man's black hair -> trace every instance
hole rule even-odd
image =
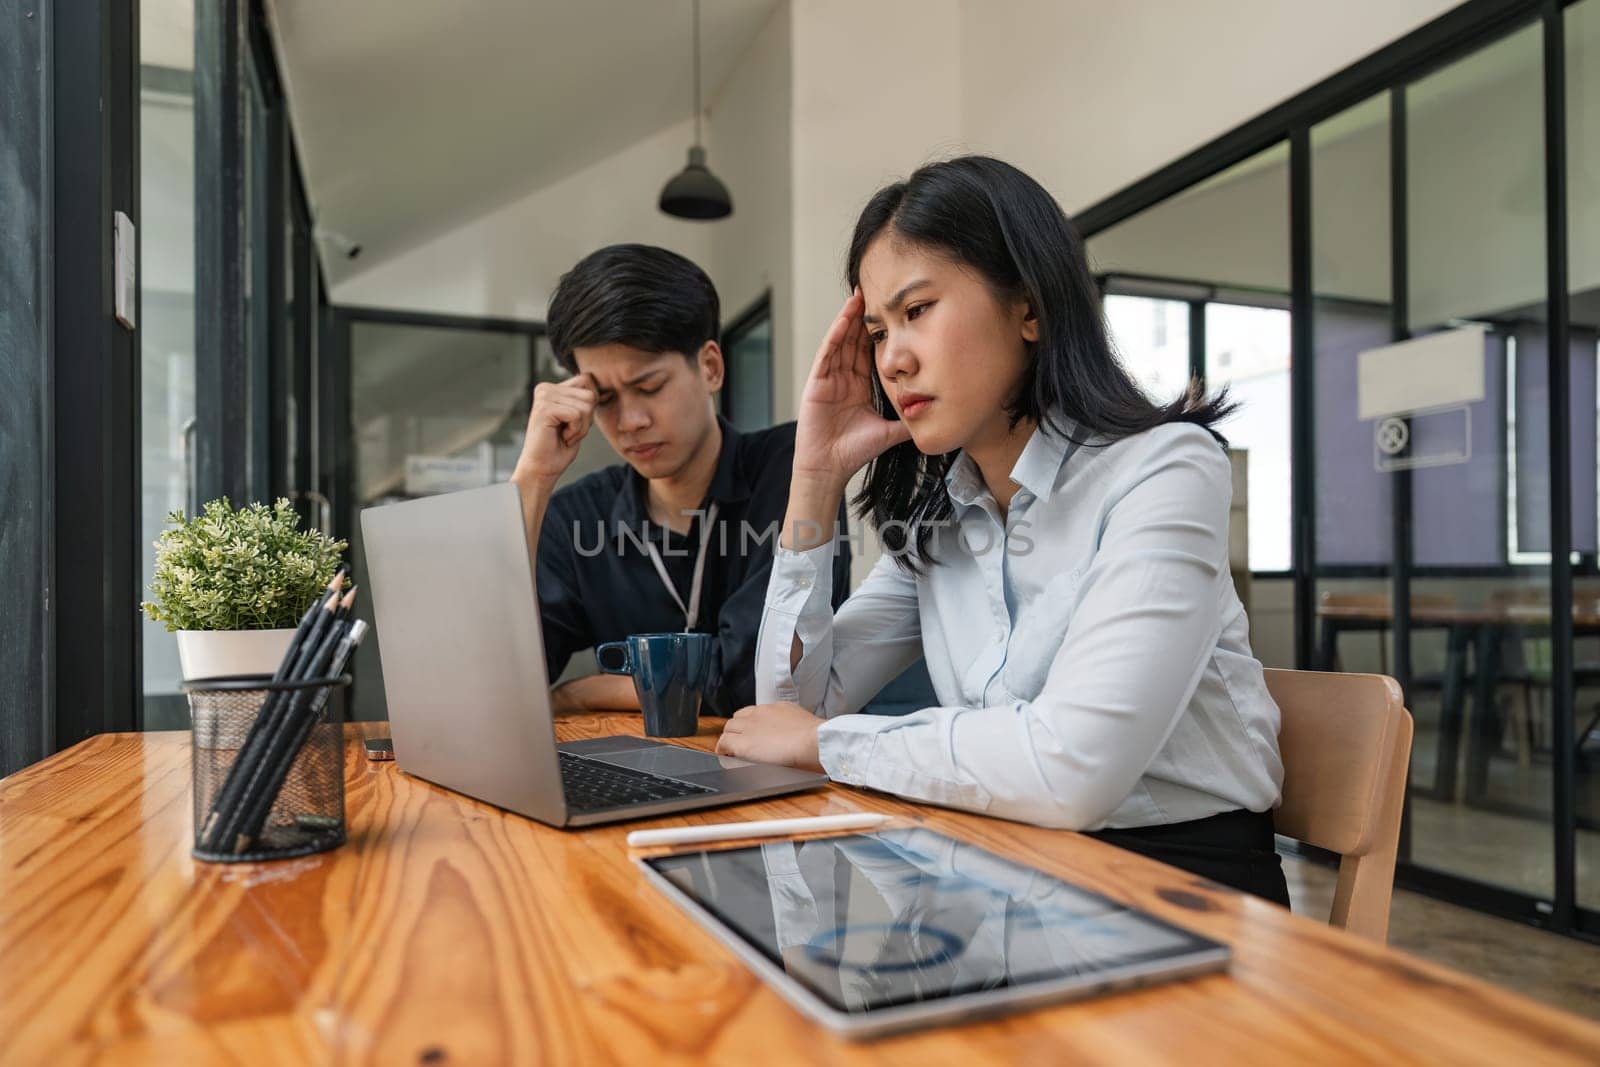
[[[719,340],[719,298],[709,276],[691,261],[666,249],[639,244],[621,244],[603,248],[585,257],[561,278],[550,301],[547,317],[548,338],[557,361],[572,374],[578,372],[573,354],[576,348],[623,344],[649,352],[678,352],[693,362],[705,342]]]

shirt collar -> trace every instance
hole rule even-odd
[[[1047,500],[1053,492],[1059,474],[1075,444],[1070,441],[1075,425],[1058,415],[1055,421],[1060,429],[1053,429],[1043,422],[1033,432],[1010,472],[1010,480],[1039,500]],[[991,495],[975,462],[962,450],[953,462],[946,475],[947,492],[957,505],[970,506]]]
[[[741,436],[735,428],[719,415],[717,419],[721,432],[721,442],[717,463],[707,494],[707,499],[723,503],[743,501],[749,498],[751,491],[748,474],[739,462],[739,443]],[[647,480],[630,466],[626,466],[623,483],[613,503],[610,516],[614,521],[630,528],[636,528],[648,521]]]
[[[751,496],[751,484],[756,473],[744,469],[740,445],[741,435],[726,419],[719,415],[717,419],[721,432],[721,445],[717,465],[707,493],[708,499],[721,503],[742,502]]]

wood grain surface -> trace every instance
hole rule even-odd
[[[350,727],[346,758],[350,843],[332,853],[268,864],[214,867],[191,859],[188,734],[100,735],[0,782],[0,1064],[222,1063],[373,1064],[976,1063],[1600,1063],[1600,1028],[1465,976],[1358,939],[1085,837],[903,803],[843,786],[739,806],[582,831],[558,831],[470,800],[365,759],[358,738],[384,732],[383,723]],[[623,837],[632,828],[865,810],[893,812],[1130,902],[1234,947],[1230,973],[973,1024],[851,1045],[804,1020],[647,884],[632,866]],[[638,731],[637,715],[601,714],[561,722],[562,739]],[[709,748],[717,728],[709,723],[691,743]]]

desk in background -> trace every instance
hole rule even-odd
[[[1440,710],[1434,783],[1429,789],[1414,785],[1410,789],[1447,803],[1456,803],[1461,740],[1466,741],[1465,780],[1460,789],[1461,799],[1468,804],[1496,808],[1488,799],[1489,761],[1499,745],[1499,723],[1494,698],[1502,677],[1501,651],[1509,643],[1548,638],[1551,620],[1549,605],[1504,603],[1472,608],[1458,607],[1433,599],[1413,608],[1410,614],[1411,631],[1433,630],[1445,633],[1446,653],[1442,676],[1438,681]],[[1384,597],[1369,603],[1321,603],[1316,610],[1320,631],[1318,670],[1338,670],[1340,636],[1354,631],[1383,635],[1393,628],[1393,610]],[[1600,605],[1589,599],[1572,607],[1574,637],[1600,636]],[[1582,737],[1570,742],[1554,737],[1554,743],[1582,743]]]
[[[553,830],[365,761],[357,739],[383,731],[384,724],[351,725],[346,757],[350,843],[335,852],[259,866],[209,866],[192,861],[188,734],[100,735],[0,782],[0,1064],[255,1062],[413,1064],[747,1062],[845,1063],[1432,1062],[1473,1063],[1600,1063],[1600,1027],[1415,958],[1410,958],[1081,835],[922,807],[843,787],[644,822],[572,832]],[[889,811],[1137,905],[1234,947],[1232,973],[854,1046],[805,1021],[652,888],[630,864],[623,837],[633,827],[849,811]],[[558,725],[562,740],[639,730],[636,714],[571,718]],[[717,728],[709,723],[693,743],[710,748]]]

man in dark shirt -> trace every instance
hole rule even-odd
[[[754,651],[779,527],[785,515],[794,449],[794,423],[742,434],[716,415],[713,399],[723,385],[724,363],[718,340],[719,299],[709,277],[689,260],[661,248],[621,244],[592,253],[562,277],[550,302],[546,327],[555,356],[572,378],[536,386],[524,447],[512,480],[519,487],[535,570],[549,676],[558,677],[575,651],[638,633],[690,630],[716,635],[713,685],[707,695],[707,711],[725,715],[754,702]],[[630,678],[597,674],[555,688],[552,702],[558,711],[639,706]],[[593,425],[626,461],[554,490]],[[849,553],[842,548],[835,562],[835,606],[848,590]]]

